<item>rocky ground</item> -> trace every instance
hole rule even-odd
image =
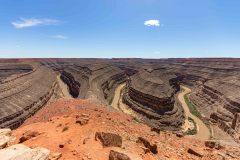
[[[182,159],[186,160],[191,159],[239,159],[240,155],[240,151],[239,147],[222,145],[214,141],[209,141],[205,142],[194,139],[178,134],[173,134],[169,132],[160,131],[138,122],[133,118],[128,115],[93,104],[86,100],[62,99],[43,108],[32,117],[27,120],[21,127],[11,133],[2,133],[0,140],[1,142],[4,136],[16,138],[8,141],[10,147],[0,150],[1,159],[6,160],[11,158],[2,159],[7,152],[8,157],[10,152],[16,151],[10,148],[19,148],[20,156],[14,159],[22,160],[22,156],[26,154],[31,157],[33,155],[42,157],[42,159],[79,160],[130,160],[147,160]],[[25,146],[15,146],[23,143]],[[20,152],[22,148],[27,151]],[[7,147],[6,143],[1,146]],[[24,160],[28,160],[26,155]]]

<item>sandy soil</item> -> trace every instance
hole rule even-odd
[[[188,116],[189,117],[191,118],[196,122],[197,126],[197,134],[192,137],[200,139],[202,140],[206,140],[210,138],[210,132],[206,125],[202,122],[203,121],[194,115],[192,114],[191,113],[188,107],[188,106],[185,101],[184,96],[186,94],[190,93],[191,91],[190,89],[184,86],[182,86],[180,87],[184,90],[178,95],[178,98],[181,103],[183,108],[186,115],[186,120]]]

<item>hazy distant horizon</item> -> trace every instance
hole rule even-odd
[[[109,60],[114,59],[144,59],[149,60],[154,59],[152,60],[165,59],[240,59],[240,57],[175,57],[169,58],[171,57],[167,58],[149,58],[145,57],[147,58],[131,57],[113,57],[109,58],[105,57],[105,58],[104,57],[100,58],[96,57],[95,58],[87,57],[28,57],[22,58],[20,57],[10,58],[5,57],[1,58],[0,56],[0,60],[3,59],[109,59]]]

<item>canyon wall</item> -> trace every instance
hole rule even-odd
[[[142,116],[146,123],[158,128],[174,130],[179,130],[183,123],[184,117],[183,111],[181,106],[178,102],[176,96],[180,88],[180,84],[186,85],[192,89],[190,99],[197,107],[202,114],[203,119],[215,124],[225,132],[233,137],[237,140],[239,140],[240,87],[240,59],[212,59],[39,59],[17,60],[0,63],[0,100],[2,105],[1,110],[0,121],[1,127],[16,127],[21,122],[40,108],[46,103],[58,86],[56,82],[56,77],[58,74],[67,85],[70,93],[74,98],[90,99],[94,99],[108,106],[112,101],[116,87],[121,83],[126,82],[127,85],[123,93],[123,102]]]
[[[56,82],[56,75],[50,70],[46,67],[36,63],[35,63],[28,66],[27,72],[22,72],[21,66],[25,66],[21,64],[19,68],[17,64],[2,64],[7,66],[9,68],[15,73],[14,79],[12,76],[9,76],[3,80],[0,84],[0,102],[1,106],[0,111],[1,109],[0,116],[0,127],[3,128],[5,127],[14,128],[18,127],[23,121],[32,115],[45,105],[54,93],[58,86]],[[0,75],[5,71],[1,70]],[[20,70],[18,73],[18,68]],[[12,67],[12,65],[16,67]],[[32,70],[29,69],[32,68]]]

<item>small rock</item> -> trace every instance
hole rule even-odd
[[[151,130],[152,131],[157,133],[160,134],[160,129],[158,128],[152,127]]]
[[[203,155],[202,151],[201,151],[196,148],[189,148],[187,152],[191,154],[199,157],[203,157]]]
[[[85,143],[91,138],[87,137],[89,138],[85,138],[83,141],[83,144],[87,144]]]
[[[218,149],[218,150],[224,148],[220,143],[221,142],[219,142],[212,140],[207,140],[209,141],[205,141],[205,145],[206,147]]]
[[[176,136],[180,138],[184,137],[184,134],[182,132],[178,132],[177,131]]]
[[[145,155],[146,154],[151,152],[149,148],[144,147],[140,146],[144,151]]]
[[[89,118],[87,117],[79,117],[76,119],[76,123],[80,124],[81,125],[85,125],[89,122]]]
[[[131,160],[128,156],[122,153],[112,150],[111,149],[109,156],[109,160]]]
[[[49,158],[49,160],[57,160],[61,158],[62,156],[62,154],[60,153],[52,153]]]
[[[69,115],[65,115],[62,117],[67,118],[69,117]]]
[[[140,137],[139,136],[137,141],[135,142],[140,143],[141,143],[147,148],[154,154],[157,154],[158,153],[157,146],[156,144],[152,144],[147,140],[144,138]]]
[[[30,139],[39,135],[40,135],[40,133],[36,131],[25,131],[27,132],[23,133],[22,137],[19,139],[19,143],[22,143]]]
[[[81,116],[85,117],[89,117],[89,115],[87,114],[82,113]]]
[[[64,148],[64,144],[59,144],[59,148]]]
[[[95,136],[95,140],[99,140],[98,139],[102,142],[103,147],[112,147],[110,146],[121,147],[122,145],[122,137],[118,135],[113,133],[97,132],[96,132]]]

